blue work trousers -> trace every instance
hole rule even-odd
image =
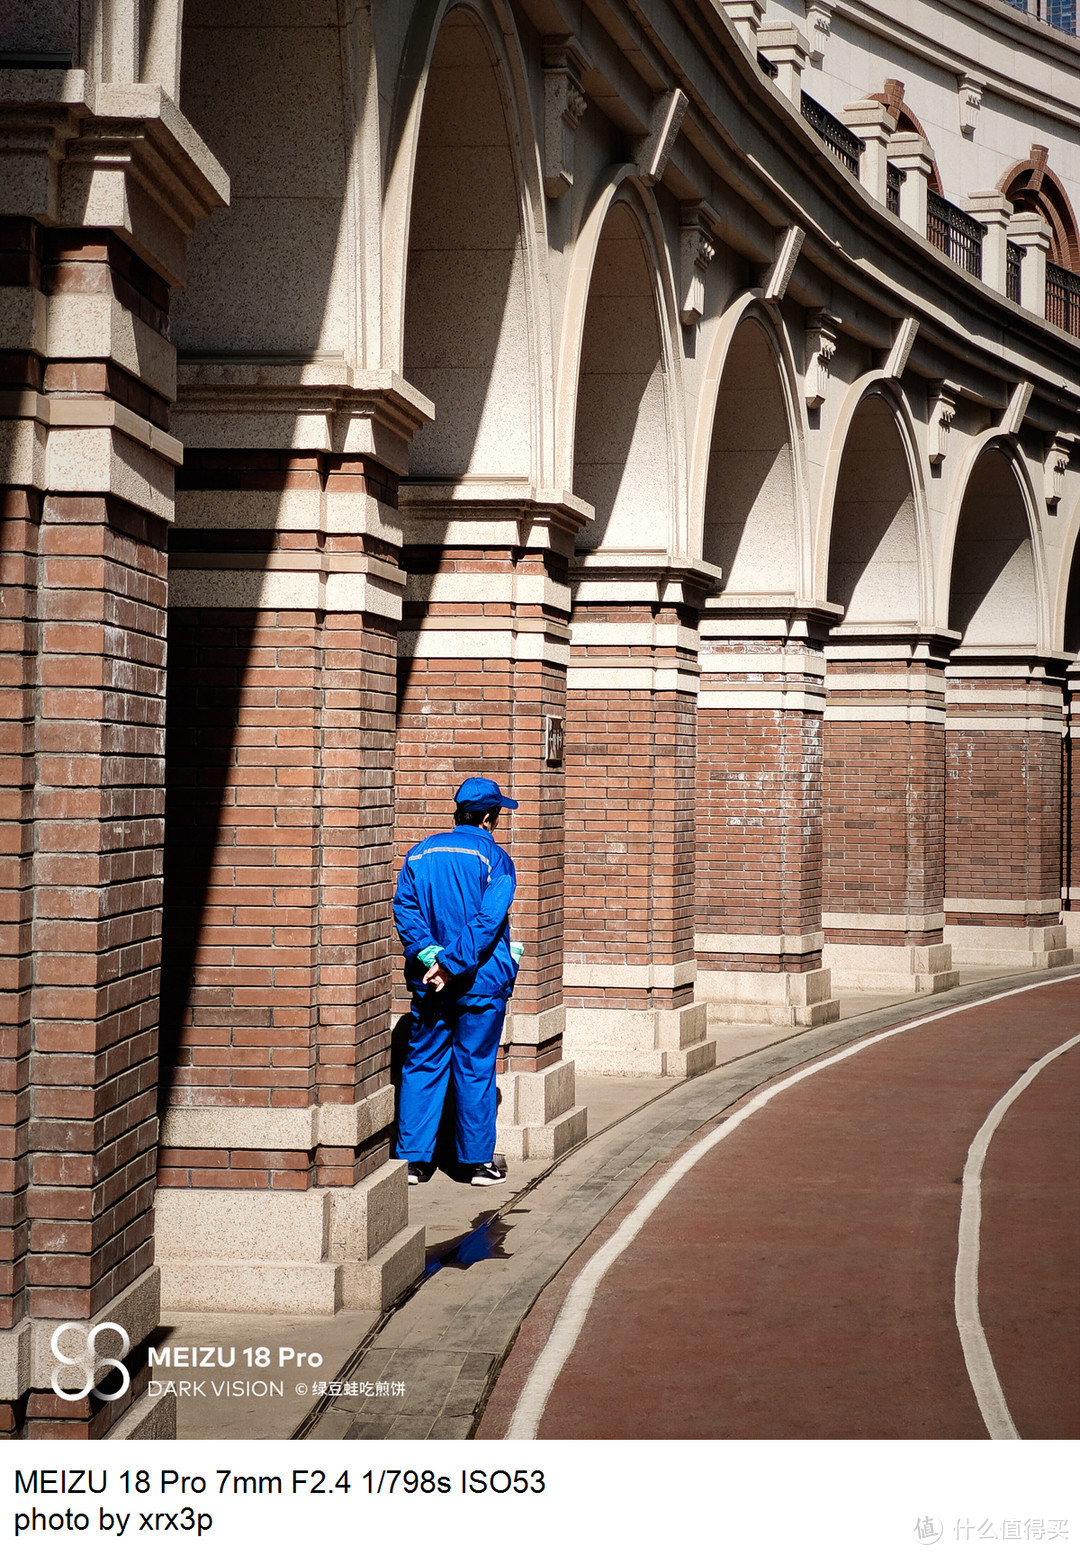
[[[490,1162],[495,1152],[497,1102],[495,1067],[507,1002],[500,1001],[482,1009],[462,1008],[430,993],[413,999],[410,1038],[401,1078],[396,1158],[427,1163],[433,1159],[448,1083],[452,1078],[455,1110],[455,1144],[458,1162],[473,1164]]]

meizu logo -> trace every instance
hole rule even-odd
[[[52,1371],[51,1389],[60,1397],[68,1401],[79,1401],[92,1392],[95,1397],[103,1401],[112,1401],[124,1395],[130,1387],[130,1373],[122,1361],[132,1348],[129,1336],[124,1327],[112,1322],[97,1323],[87,1331],[84,1324],[69,1322],[61,1325],[53,1331],[50,1349],[60,1364]],[[106,1330],[111,1330],[120,1336],[121,1346],[118,1355],[98,1355],[97,1337]],[[80,1367],[84,1376],[83,1386],[77,1391],[68,1391],[60,1386],[59,1377],[63,1367]],[[107,1392],[96,1386],[97,1374],[103,1367],[120,1374],[120,1384],[114,1391]],[[81,1339],[81,1350],[69,1340],[67,1345],[78,1350],[75,1354],[65,1353],[57,1341],[69,1330],[74,1331]]]

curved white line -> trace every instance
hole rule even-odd
[[[870,1036],[834,1053],[767,1088],[714,1129],[671,1166],[581,1270],[568,1292],[544,1347],[534,1363],[513,1414],[504,1439],[535,1439],[549,1395],[579,1336],[598,1287],[604,1275],[679,1181],[717,1144],[779,1094],[803,1080],[890,1037],[944,1018],[1047,985],[1041,982],[1026,985],[937,1012]],[[1079,972],[1053,982],[1065,982],[1080,977]]]
[[[970,1145],[963,1176],[954,1295],[955,1314],[967,1371],[990,1439],[1020,1439],[1008,1408],[981,1323],[978,1291],[981,1209],[981,1174],[991,1139],[1011,1105],[1045,1067],[1080,1042],[1079,1033],[1034,1063],[995,1104]]]

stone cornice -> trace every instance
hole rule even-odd
[[[229,177],[174,104],[157,85],[141,84],[126,86],[97,83],[83,71],[25,70],[0,70],[0,146],[8,171],[4,213],[74,228],[94,227],[111,229],[172,285],[183,284],[186,240],[198,221],[229,201]]]

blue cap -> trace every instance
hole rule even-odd
[[[483,777],[472,777],[462,783],[455,796],[455,803],[470,810],[480,811],[498,807],[514,810],[518,808],[518,802],[502,794],[497,784]]]

